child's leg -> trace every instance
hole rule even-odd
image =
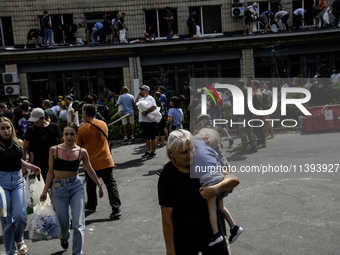
[[[227,209],[227,208],[224,207],[223,203],[223,199],[222,199],[217,202],[218,209],[223,215],[225,219],[228,223],[230,227],[230,229],[233,229],[235,225],[235,223],[230,213]]]
[[[214,197],[207,200],[209,213],[209,218],[212,229],[214,235],[218,232],[217,219],[216,208],[217,210],[216,201],[216,197]]]

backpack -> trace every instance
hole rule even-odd
[[[268,94],[267,94],[263,92],[262,91],[262,96],[261,109],[264,110],[268,110],[270,108],[269,105],[269,99]]]
[[[103,105],[95,105],[97,106],[97,110],[105,119],[107,124],[108,122],[109,124],[110,118],[109,108],[107,106]]]

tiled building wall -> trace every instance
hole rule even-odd
[[[24,44],[28,31],[32,28],[38,28],[38,15],[42,15],[44,10],[48,10],[50,15],[59,14],[73,14],[73,20],[75,24],[81,23],[84,25],[84,13],[104,12],[109,11],[113,12],[117,11],[120,13],[125,12],[126,16],[125,23],[129,30],[128,37],[133,38],[143,37],[144,21],[143,10],[160,9],[164,9],[168,6],[177,9],[177,13],[176,17],[178,24],[178,34],[188,34],[188,29],[186,23],[189,12],[189,7],[219,5],[221,6],[222,20],[222,26],[223,32],[239,31],[244,29],[244,17],[237,18],[233,18],[231,14],[232,0],[190,1],[182,1],[178,0],[170,1],[149,0],[145,1],[140,0],[112,1],[105,0],[99,1],[93,1],[87,0],[83,1],[77,0],[38,0],[14,1],[0,0],[0,17],[11,17],[15,44]],[[284,0],[280,2],[285,6],[287,11],[292,12],[291,8],[292,4],[291,1]],[[77,37],[85,38],[85,31],[84,26],[77,32]],[[249,5],[246,3],[241,6]],[[290,20],[292,19],[292,15],[290,15]]]

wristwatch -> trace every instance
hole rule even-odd
[[[102,183],[100,185],[96,185],[99,187],[97,188],[100,188],[104,185]]]

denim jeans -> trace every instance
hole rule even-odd
[[[49,45],[50,47],[52,43],[51,39],[52,41],[52,30],[49,28],[44,28],[45,40],[45,46],[47,46],[47,40],[49,40]]]
[[[72,218],[73,236],[72,255],[83,255],[82,249],[84,241],[85,220],[84,193],[83,184],[78,175],[65,179],[61,180],[53,179],[52,188],[52,202],[54,210],[58,216],[61,228],[61,234],[60,239],[64,241],[68,241],[70,237],[69,220],[69,205],[71,208]]]
[[[3,240],[7,255],[12,255],[17,252],[16,247],[14,242],[21,242],[23,239],[24,232],[27,222],[27,218],[26,203],[25,196],[24,183],[21,170],[14,172],[8,172],[0,171],[0,185],[4,190],[6,195],[7,205],[7,217],[2,217],[1,221],[3,233]]]

